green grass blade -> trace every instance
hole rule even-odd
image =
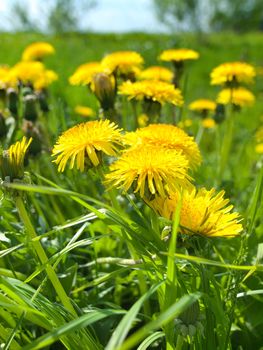
[[[153,343],[158,339],[165,336],[165,333],[161,331],[159,331],[152,334],[148,337],[141,343],[137,349],[138,350],[145,350]]]

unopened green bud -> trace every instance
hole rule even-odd
[[[32,121],[36,121],[38,116],[37,107],[37,97],[33,94],[29,94],[31,95],[27,95],[23,98],[24,106],[24,116],[23,114],[24,119]]]
[[[7,94],[8,108],[12,114],[16,116],[18,112],[18,100],[19,100],[17,91],[13,88],[8,88],[7,90]]]
[[[2,138],[6,136],[8,130],[6,124],[5,118],[2,112],[0,110],[0,138]]]
[[[37,97],[41,111],[45,113],[49,111],[48,98],[48,94],[46,90],[42,90],[38,92],[37,93]]]
[[[6,89],[4,87],[0,87],[0,104],[4,107],[6,103]]]
[[[225,106],[222,104],[217,104],[214,116],[213,118],[217,124],[221,124],[225,119]]]
[[[99,73],[94,76],[93,80],[94,86],[94,93],[97,98],[99,101],[104,111],[106,111],[114,108],[115,96],[116,96],[115,85],[115,80],[113,76],[110,76],[104,73]]]
[[[32,138],[32,141],[28,153],[34,156],[35,156],[41,152],[42,148],[43,141],[41,135],[39,128],[30,121],[24,119],[22,129],[24,133],[27,138]]]

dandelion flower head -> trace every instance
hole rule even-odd
[[[216,103],[212,100],[208,99],[199,99],[194,101],[189,104],[189,110],[197,112],[211,111],[211,112],[215,111],[216,107]]]
[[[217,101],[220,104],[225,104],[223,105],[231,104],[231,103],[235,105],[240,107],[251,106],[253,105],[255,101],[255,97],[252,92],[247,89],[243,87],[237,87],[239,88],[231,89],[224,89],[218,94]]]
[[[260,143],[256,145],[255,148],[256,153],[261,154],[263,154],[263,143]]]
[[[80,105],[77,105],[74,110],[76,114],[77,114],[83,117],[93,117],[95,114],[93,109],[89,107]]]
[[[161,148],[179,151],[185,156],[189,163],[189,168],[196,168],[201,162],[201,156],[200,151],[197,144],[192,137],[188,135],[185,131],[176,126],[171,125],[167,124],[151,124],[146,127],[138,129],[134,132],[127,133],[123,141],[132,148],[136,148],[139,146],[149,145],[154,146]]]
[[[203,127],[206,129],[211,129],[215,128],[216,124],[215,120],[212,118],[203,118],[201,122]]]
[[[32,61],[39,60],[47,56],[55,53],[55,51],[54,47],[50,44],[46,42],[36,42],[32,44],[26,47],[27,48],[23,51],[22,58],[23,61]]]
[[[119,52],[114,52],[105,56],[102,60],[101,63],[105,70],[110,74],[114,73],[118,73],[122,75],[127,75],[131,73],[137,74],[139,71],[144,62],[142,56],[138,53],[134,51],[117,51]]]
[[[180,90],[175,88],[174,85],[166,82],[158,81],[146,80],[145,80],[132,83],[131,81],[123,82],[119,88],[119,94],[123,95],[127,95],[129,99],[144,100],[142,99],[150,100],[155,102],[159,102],[160,104],[169,103],[173,104],[180,107],[183,103],[183,99],[182,94]]]
[[[140,72],[139,76],[137,77],[141,80],[156,80],[168,82],[171,82],[173,78],[173,73],[171,70],[161,66],[152,66]]]
[[[151,146],[142,146],[135,149],[124,152],[119,159],[110,166],[110,173],[106,175],[106,184],[119,188],[122,188],[126,193],[131,187],[135,193],[139,193],[142,198],[150,198],[153,196],[158,195],[164,198],[169,192],[182,187],[189,186],[190,181],[191,179],[187,173],[188,169],[188,161],[180,152],[163,148]]]
[[[195,60],[199,58],[199,53],[195,51],[190,49],[181,48],[179,49],[172,49],[164,50],[161,54],[159,58],[163,61],[169,61],[182,62],[188,60]]]
[[[90,86],[92,85],[94,76],[99,73],[103,73],[105,71],[104,70],[100,62],[91,62],[80,65],[69,79],[70,84],[73,85],[86,85]]]
[[[54,161],[58,166],[58,171],[63,172],[68,161],[70,161],[70,170],[76,165],[77,170],[84,171],[85,160],[89,163],[90,167],[95,167],[99,165],[100,161],[100,152],[111,156],[115,156],[118,150],[118,146],[121,145],[121,133],[116,124],[112,123],[108,120],[97,120],[95,121],[90,121],[85,123],[81,123],[65,131],[58,139],[53,149],[52,155],[57,157]]]
[[[208,237],[233,237],[239,234],[242,230],[242,226],[240,223],[240,217],[238,213],[232,212],[233,206],[229,204],[229,199],[224,199],[224,191],[216,193],[215,189],[207,190],[204,188],[198,189],[193,188],[184,190],[182,194],[182,198],[180,216],[180,229],[181,233],[202,235]],[[179,204],[180,198],[179,193],[175,192],[166,198],[156,198],[152,201],[148,203],[158,214],[168,219],[172,219],[177,206]]]
[[[224,63],[213,69],[213,70],[210,75],[211,77],[211,84],[214,85],[218,85],[236,83],[245,83],[247,84],[252,83],[255,76],[256,75],[255,68],[251,65],[244,62],[227,62],[229,63]]]

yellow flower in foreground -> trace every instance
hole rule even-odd
[[[252,83],[255,76],[256,75],[255,68],[251,65],[244,62],[231,62],[227,63],[224,63],[215,68],[212,72],[210,76],[211,76],[211,84],[214,85],[219,85],[229,83]]]
[[[57,142],[53,149],[52,155],[57,157],[54,161],[58,166],[58,171],[63,172],[68,161],[70,160],[70,169],[73,169],[76,161],[76,166],[80,171],[84,171],[85,160],[87,160],[89,166],[99,166],[101,153],[104,153],[110,156],[115,156],[117,153],[117,146],[121,144],[121,134],[116,124],[112,123],[108,120],[101,121],[91,121],[79,124],[67,130],[59,137]]]
[[[189,163],[189,168],[196,168],[201,162],[201,157],[199,148],[193,137],[189,136],[186,132],[179,128],[175,126],[167,124],[152,124],[133,132],[127,133],[124,140],[132,148],[143,147],[148,145],[155,146],[159,148],[174,150],[181,152],[185,156]]]
[[[159,58],[164,61],[171,61],[180,62],[188,60],[195,60],[199,58],[199,53],[193,50],[189,49],[182,48],[180,49],[172,49],[164,50],[161,54]]]
[[[3,65],[1,66],[0,67],[0,88],[15,87],[16,85],[16,79],[11,79],[10,74],[10,72],[11,68],[9,66]]]
[[[158,80],[167,82],[171,82],[173,78],[173,73],[171,70],[161,66],[152,66],[140,72],[139,76],[138,78],[142,80]]]
[[[203,127],[207,129],[210,129],[215,128],[216,124],[215,120],[212,118],[206,118],[201,121]]]
[[[32,61],[41,59],[44,57],[55,53],[55,51],[54,47],[50,44],[46,42],[36,42],[32,44],[26,47],[27,48],[23,51],[22,58],[23,61]]]
[[[83,117],[93,117],[95,114],[93,109],[89,107],[85,106],[77,105],[74,110],[76,114],[77,114]]]
[[[167,103],[171,103],[180,107],[183,103],[183,98],[180,90],[175,88],[172,84],[160,81],[145,80],[143,81],[133,83],[129,81],[123,82],[119,89],[119,94],[124,95],[128,95],[129,99],[144,100],[142,99],[150,100],[155,102],[159,102],[161,104]]]
[[[104,68],[107,72],[111,74],[116,72],[121,74],[126,75],[130,73],[137,73],[142,65],[144,61],[142,57],[139,53],[132,51],[117,51],[119,52],[114,52],[105,56],[102,60],[101,63]]]
[[[242,227],[239,214],[235,212],[231,212],[233,206],[229,204],[229,200],[224,198],[224,190],[216,194],[215,189],[207,190],[204,187],[198,190],[194,189],[182,191],[182,203],[180,215],[180,229],[181,233],[202,235],[208,237],[232,237],[237,235],[242,231]],[[176,192],[169,195],[169,198],[156,198],[148,204],[160,215],[168,219],[172,219],[177,206],[179,202],[179,194]]]
[[[263,143],[260,143],[256,145],[255,148],[256,153],[262,154],[263,152]]]
[[[26,152],[32,141],[31,137],[28,141],[26,137],[23,137],[22,141],[19,141],[12,145],[11,145],[7,151],[2,151],[0,157],[0,167],[3,181],[6,177],[9,177],[11,181],[14,179],[22,179],[24,174],[24,160]]]
[[[255,96],[248,90],[246,88],[240,87],[239,88],[233,89],[224,89],[218,94],[217,101],[220,104],[224,104],[224,105],[232,103],[233,104],[240,107],[250,106],[254,104],[255,100]]]
[[[189,110],[196,111],[196,112],[200,112],[215,111],[216,107],[216,103],[212,100],[206,99],[198,99],[189,104]]]
[[[182,154],[174,150],[168,150],[163,148],[150,146],[142,146],[132,150],[124,152],[118,160],[110,166],[111,172],[106,175],[106,184],[128,191],[131,187],[136,194],[138,191],[142,198],[150,198],[156,195],[163,197],[170,192],[181,187],[189,186],[189,182],[191,179],[187,173],[188,167],[188,161]]]
[[[88,62],[90,63],[83,64],[78,67],[74,73],[69,79],[70,84],[73,85],[91,85],[93,82],[93,78],[95,74],[104,72],[104,70],[100,62]]]

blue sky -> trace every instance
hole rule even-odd
[[[97,5],[88,12],[87,15],[83,15],[81,19],[80,26],[83,29],[87,29],[101,32],[105,31],[110,32],[144,31],[151,32],[164,32],[168,29],[157,20],[154,11],[152,4],[152,0],[97,0]],[[40,19],[39,23],[44,27],[43,12],[47,11],[46,7],[51,5],[53,0],[20,0],[28,9],[30,17]],[[10,7],[15,0],[0,0],[0,18],[1,28],[8,30],[12,30],[13,25],[10,13]]]

